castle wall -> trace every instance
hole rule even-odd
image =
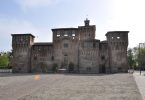
[[[100,50],[99,54],[100,58],[99,72],[102,73],[110,73],[110,69],[109,62],[110,61],[108,49],[108,45],[107,41],[102,41],[100,44],[99,48]]]
[[[53,47],[52,43],[35,43],[32,48],[31,53],[32,51],[31,56],[31,72],[45,72],[43,73],[48,72],[52,72],[52,68],[54,61],[53,51]]]
[[[99,73],[99,59],[100,61],[99,56],[99,41],[94,41],[94,40],[92,41],[85,41],[81,42],[81,45],[79,49],[79,72],[82,73]]]

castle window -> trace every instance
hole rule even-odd
[[[38,51],[41,51],[40,47],[39,49],[38,47]]]
[[[38,57],[34,56],[34,60],[37,60],[37,58]]]
[[[64,48],[68,48],[68,44],[66,43],[64,43]]]
[[[69,35],[67,34],[66,32],[64,35],[65,37]]]
[[[75,35],[73,32],[72,36],[74,37]]]
[[[120,39],[120,37],[117,37],[117,39]]]
[[[104,60],[105,60],[105,56],[101,56],[101,59]]]
[[[60,37],[60,35],[57,35],[57,37]]]
[[[53,57],[52,55],[51,60],[54,61],[54,56]]]
[[[60,34],[58,32],[57,37],[60,37]]]

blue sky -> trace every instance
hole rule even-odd
[[[129,47],[133,47],[138,45],[137,44],[140,42],[145,42],[145,32],[144,28],[145,20],[145,9],[144,4],[145,6],[145,0],[0,0],[0,51],[7,51],[11,50],[11,34],[22,33],[31,33],[35,35],[36,36],[35,41],[38,42],[47,42],[45,41],[51,42],[52,40],[52,34],[51,29],[53,28],[68,27],[77,27],[84,24],[84,20],[87,16],[87,14],[91,22],[90,24],[92,24],[96,25],[96,38],[101,40],[105,40],[106,39],[105,35],[107,31],[114,31],[118,30],[123,31],[130,31],[129,36]]]

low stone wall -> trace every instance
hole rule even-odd
[[[12,69],[0,69],[0,73],[12,73]]]

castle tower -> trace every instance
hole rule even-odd
[[[33,44],[34,40],[34,36],[30,34],[12,34],[12,45],[13,53],[12,66],[13,72],[25,72],[23,73],[29,72],[31,71],[31,67],[30,62],[31,64],[30,60],[31,61],[30,59],[31,55],[31,48]]]
[[[95,33],[96,29],[95,25],[91,25],[89,24],[90,22],[91,21],[86,18],[85,22],[84,20],[85,25],[84,26],[80,26],[78,27],[80,36],[80,40],[90,40],[95,39]]]
[[[89,21],[87,17],[85,21],[84,20],[85,26],[89,26],[90,20]]]
[[[109,64],[111,71],[112,72],[127,72],[128,70],[128,66],[127,55],[128,39],[128,35],[129,31],[110,31],[112,32],[107,32],[106,37],[107,37],[109,52],[110,66]]]
[[[69,64],[72,63],[75,65],[73,66],[77,66],[73,69],[76,70],[77,70],[78,58],[77,60],[78,56],[78,44],[79,38],[78,29],[76,28],[58,28],[56,29],[52,29],[53,35],[53,42],[54,54],[54,58],[55,60],[54,61],[59,65],[59,69],[60,68],[68,69]]]
[[[82,73],[99,73],[99,46],[100,40],[96,40],[95,37],[96,26],[94,25],[90,25],[90,20],[86,19],[84,22],[84,26],[80,26],[78,27],[79,37],[79,54],[78,52],[79,56],[78,55],[79,63],[79,72]]]

